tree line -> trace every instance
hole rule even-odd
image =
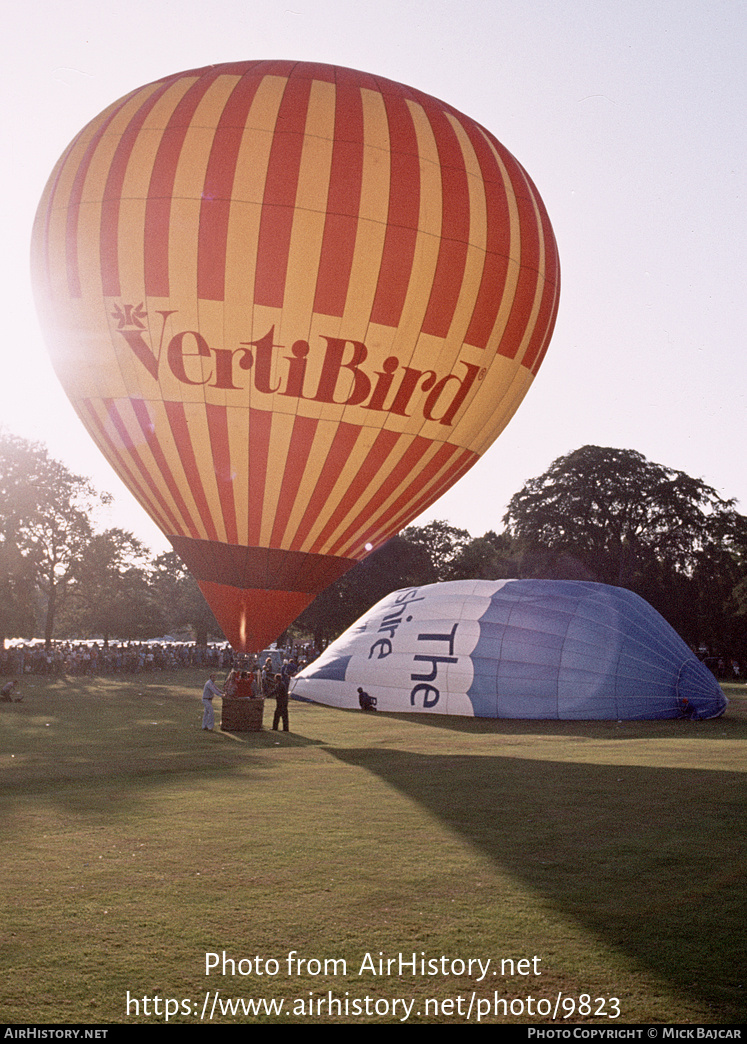
[[[442,520],[407,528],[321,593],[290,628],[292,638],[312,638],[320,649],[392,590],[450,580],[529,578],[589,580],[630,588],[651,603],[693,647],[706,646],[711,653],[747,661],[747,518],[703,481],[649,460],[632,450],[585,446],[554,461],[544,474],[529,480],[511,499],[499,532],[491,530],[477,537]],[[223,637],[199,589],[174,552],[155,556],[130,533],[118,528],[95,530],[96,509],[111,499],[51,457],[45,447],[0,431],[0,643],[9,637],[76,638],[129,641],[187,632],[199,643]]]
[[[12,637],[51,639],[97,637],[107,644],[111,638],[135,642],[177,631],[189,630],[199,643],[205,644],[209,635],[220,637],[219,629],[197,585],[174,552],[154,556],[133,534],[118,528],[95,530],[96,510],[111,501],[109,494],[97,492],[88,479],[71,473],[62,463],[53,459],[45,447],[0,430],[0,647]]]
[[[705,647],[711,655],[747,661],[747,518],[736,510],[735,501],[722,499],[714,488],[684,473],[650,461],[635,450],[585,446],[555,460],[544,474],[529,480],[510,500],[501,532],[489,531],[477,538],[443,520],[408,528],[364,560],[319,596],[298,620],[321,641],[326,641],[351,624],[375,602],[397,587],[463,579],[550,579],[594,581],[629,588],[651,603],[694,649]]]

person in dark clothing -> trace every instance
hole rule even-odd
[[[276,674],[273,687],[273,694],[276,700],[276,708],[273,721],[273,730],[278,730],[278,726],[281,719],[283,723],[283,731],[289,731],[289,727],[288,704],[289,698],[287,685],[280,674]]]
[[[696,707],[689,701],[687,697],[683,697],[680,701],[680,716],[692,720],[699,720],[700,716]]]
[[[376,698],[372,697],[359,686],[358,691],[359,703],[362,710],[365,711],[376,711],[377,709],[376,702],[377,704]]]
[[[0,692],[0,699],[4,702],[13,702],[15,692],[18,684],[16,680],[12,680],[5,684]],[[19,698],[16,702],[20,702]]]

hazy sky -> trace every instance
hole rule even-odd
[[[222,61],[279,58],[328,62],[378,73],[440,97],[489,128],[526,167],[546,203],[559,245],[562,270],[560,312],[552,344],[538,377],[513,421],[480,463],[421,519],[445,518],[477,535],[499,526],[509,497],[557,457],[586,443],[636,449],[651,459],[700,477],[747,510],[745,310],[746,179],[747,6],[736,0],[404,0],[244,0],[210,0],[129,0],[125,6],[73,0],[65,4],[28,0],[4,11],[2,51],[2,300],[3,332],[0,422],[16,434],[45,442],[55,456],[117,497],[101,523],[132,529],[159,551],[168,546],[100,457],[57,384],[36,322],[28,272],[29,239],[36,206],[53,165],[71,138],[104,107],[133,88],[172,72]]]

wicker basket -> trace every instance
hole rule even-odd
[[[222,704],[221,730],[231,732],[254,731],[261,731],[263,726],[263,715],[265,699],[261,698],[243,698],[237,699],[224,697]]]

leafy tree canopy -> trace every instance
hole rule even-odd
[[[419,583],[433,583],[455,579],[454,568],[461,554],[472,539],[468,531],[457,528],[442,520],[437,520],[420,527],[411,526],[402,531],[401,538],[409,544],[419,548],[425,553],[430,564],[427,575],[419,578]]]
[[[690,575],[710,556],[721,554],[725,546],[737,547],[747,536],[747,520],[735,511],[733,500],[723,500],[712,487],[681,472],[650,461],[634,450],[585,446],[555,460],[544,474],[531,480],[511,499],[504,519],[510,536],[519,542],[526,557],[538,556],[545,571],[551,563],[572,562],[591,579],[629,587],[636,577],[653,566]]]
[[[187,626],[193,630],[197,644],[205,645],[209,637],[222,638],[223,636],[214,616],[197,583],[177,554],[172,551],[161,554],[157,557],[152,577],[152,584],[155,596],[163,614],[165,628],[170,631],[177,631]]]
[[[107,495],[99,496],[85,478],[73,474],[61,463],[50,457],[47,448],[0,430],[0,584],[10,599],[4,632],[23,623],[32,586],[41,591],[45,602],[45,638],[51,639],[56,613],[66,593],[74,565],[80,558],[92,534],[91,513],[96,504],[110,499]],[[23,582],[20,586],[16,582],[19,576]]]
[[[150,555],[144,545],[130,533],[113,527],[101,533],[92,534],[85,549],[85,553],[77,559],[73,567],[73,610],[70,617],[84,633],[102,635],[106,644],[113,635],[126,640],[148,638],[162,630],[163,620],[151,587],[149,571]]]

